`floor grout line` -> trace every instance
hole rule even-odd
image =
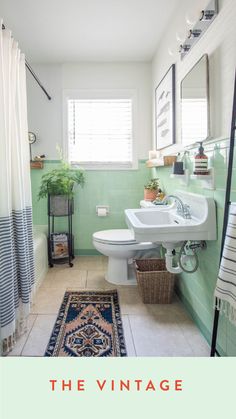
[[[127,315],[128,319],[128,321],[130,329],[131,336],[134,349],[135,355],[137,358],[137,353],[135,344],[134,339],[133,332],[130,320],[129,315]]]
[[[20,353],[20,356],[22,356],[22,353],[28,340],[32,330],[35,324],[36,320],[38,316],[36,313],[35,318],[29,331],[27,337]]]
[[[88,279],[88,270],[86,270],[86,278],[85,285],[85,289],[87,289]]]

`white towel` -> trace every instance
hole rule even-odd
[[[236,202],[230,204],[228,222],[222,258],[215,291],[215,295],[216,299],[217,307],[221,313],[224,313],[229,319],[232,323],[236,324]]]

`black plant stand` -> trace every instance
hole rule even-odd
[[[74,258],[74,239],[72,231],[72,216],[74,212],[74,203],[73,199],[66,195],[61,195],[55,196],[48,194],[48,256],[49,266],[52,267],[56,264],[68,263],[70,267],[74,267],[72,261]],[[55,239],[59,234],[64,236],[66,238],[67,250],[66,255],[62,245],[62,254],[55,252]],[[55,220],[59,217],[67,217],[67,231],[60,232],[55,232]],[[60,246],[60,242],[56,244]],[[65,243],[65,240],[62,241]]]

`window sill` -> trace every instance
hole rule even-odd
[[[105,171],[114,170],[138,170],[138,162],[129,163],[125,164],[119,163],[86,163],[74,162],[70,162],[71,166],[74,167],[78,167],[85,170],[97,171],[101,171],[101,170]]]

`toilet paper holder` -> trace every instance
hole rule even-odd
[[[110,211],[110,209],[108,205],[97,205],[96,208],[96,214],[99,216],[105,216],[109,215]]]

